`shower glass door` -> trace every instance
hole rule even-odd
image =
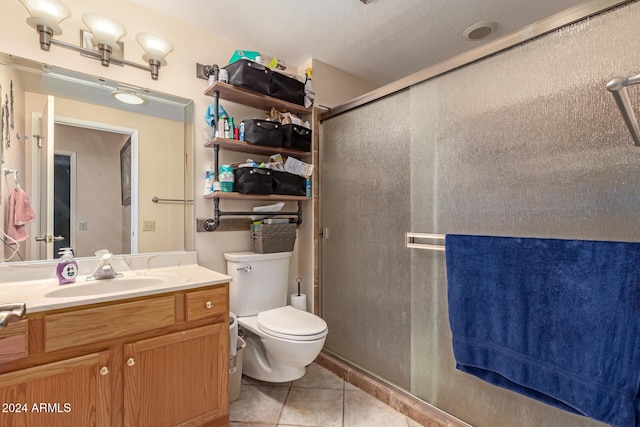
[[[329,230],[322,243],[322,314],[329,326],[326,350],[475,426],[597,427],[605,425],[488,384],[455,369],[448,315],[445,252],[406,248],[405,232],[446,233],[594,240],[640,241],[640,185],[640,149],[634,145],[605,83],[614,77],[638,74],[636,43],[625,35],[635,32],[640,18],[640,3],[634,2],[569,26],[519,46],[468,65],[322,122],[321,151],[322,158],[321,225]],[[640,106],[640,91],[633,89],[632,104]]]

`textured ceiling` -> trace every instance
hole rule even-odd
[[[578,0],[373,0],[367,5],[358,0],[182,0],[130,0],[133,2],[201,28],[222,39],[232,41],[240,49],[259,51],[264,56],[276,56],[290,64],[301,65],[314,58],[355,75],[375,86],[381,86],[440,62],[486,42],[510,33],[584,1]],[[497,32],[482,41],[466,41],[461,34],[467,27],[475,23],[488,20],[498,22]]]

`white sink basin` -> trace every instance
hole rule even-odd
[[[167,279],[162,277],[145,276],[143,277],[125,277],[110,279],[106,279],[88,282],[80,282],[68,285],[63,285],[56,289],[45,294],[45,297],[54,298],[89,296],[142,289],[153,287],[162,283]]]

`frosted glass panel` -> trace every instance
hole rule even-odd
[[[323,283],[331,283],[323,288],[323,315],[330,330],[325,347],[359,366],[372,372],[385,372],[385,378],[405,388],[410,387],[410,273],[409,252],[404,246],[404,233],[410,226],[409,159],[409,130],[406,109],[410,94],[406,92],[340,116],[325,123],[322,134],[331,135],[331,143],[322,142],[322,213],[329,237],[323,241]]]
[[[640,148],[634,146],[606,84],[612,78],[640,73],[636,33],[640,19],[640,3],[635,2],[565,28],[415,86],[409,90],[323,122],[323,181],[322,207],[323,224],[338,223],[342,228],[325,241],[322,289],[325,314],[329,316],[329,350],[475,426],[498,427],[596,427],[604,424],[551,407],[455,370],[448,318],[446,272],[443,252],[408,249],[395,243],[406,231],[630,241],[640,241]],[[409,183],[389,190],[389,204],[370,193],[351,192],[361,175],[373,180],[370,169],[380,160],[396,159]],[[379,325],[398,318],[404,319],[395,341],[389,341],[390,329]],[[636,113],[640,108],[640,86],[628,88]],[[385,117],[396,109],[404,110],[389,123]],[[370,127],[376,121],[381,124],[372,138]],[[403,218],[388,225],[382,218]],[[368,328],[370,319],[377,319],[376,327]],[[334,340],[332,325],[340,331]],[[387,356],[366,354],[383,351]],[[346,216],[345,205],[354,209]],[[375,203],[380,210],[367,209]],[[406,137],[398,140],[398,131]]]

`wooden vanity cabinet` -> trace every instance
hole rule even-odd
[[[229,340],[227,335],[222,333],[223,325],[218,323],[124,345],[124,427],[153,427],[165,425],[170,426],[178,425],[187,420],[191,420],[191,425],[202,425],[220,415],[228,398],[226,377],[219,372],[220,363],[229,356],[221,342]]]
[[[110,425],[111,375],[99,375],[102,368],[109,365],[109,352],[100,352],[42,365],[0,375],[0,426],[21,426],[76,427],[92,426],[105,427]]]
[[[26,426],[98,427],[224,426],[228,424],[228,283],[177,292],[27,315],[28,327],[21,327],[28,339],[28,348],[23,357],[0,362],[0,427]]]

